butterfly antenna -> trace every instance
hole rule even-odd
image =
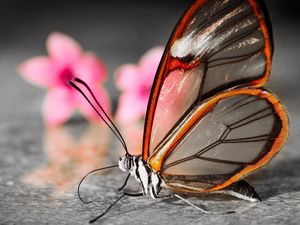
[[[78,78],[75,78],[74,81],[79,83],[85,86],[89,92],[92,96],[94,100],[99,107],[101,111],[104,115],[104,118],[103,116],[92,103],[88,97],[86,95],[73,81],[69,81],[70,86],[71,86],[79,92],[81,93],[81,94],[87,101],[95,111],[102,120],[109,128],[121,143],[127,155],[129,155],[127,146],[125,141],[120,132],[112,121],[107,114],[99,102],[96,98],[92,91],[89,87],[85,82]]]
[[[94,201],[95,200],[87,201],[83,200],[83,199],[80,193],[80,188],[83,181],[91,174],[102,170],[118,167],[118,165],[111,165],[113,166],[109,166],[101,168],[95,169],[87,173],[80,181],[77,187],[77,194],[81,202],[86,203],[84,204],[88,204]]]
[[[122,195],[117,198],[114,202],[110,204],[104,212],[95,218],[89,221],[89,223],[93,223],[95,222],[106,214],[113,206],[125,196],[124,192]]]
[[[101,105],[90,88],[84,81],[79,78],[75,78],[74,81],[75,81],[82,84],[82,86],[83,84],[92,96],[94,100],[101,110],[105,116],[109,121],[115,130],[118,134],[120,138],[123,142],[126,147],[127,150],[127,148],[126,143],[120,132],[110,118]]]

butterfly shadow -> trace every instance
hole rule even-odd
[[[273,164],[261,170],[247,180],[252,186],[254,186],[259,195],[263,201],[276,196],[300,191],[300,157],[292,159],[282,159],[273,163]]]

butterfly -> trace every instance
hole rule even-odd
[[[171,196],[176,197],[196,208],[206,212],[182,197],[179,193],[207,193],[214,192],[227,194],[251,201],[258,201],[259,197],[252,186],[242,179],[267,164],[279,151],[286,141],[288,134],[288,117],[284,107],[274,94],[263,87],[269,78],[274,45],[270,20],[263,1],[251,0],[195,0],[185,12],[177,24],[168,42],[153,83],[147,110],[144,129],[142,154],[137,156],[131,155],[121,134],[93,95],[101,111],[99,115],[121,142],[126,152],[125,156],[120,158],[118,164],[107,168],[118,167],[129,175],[120,190],[123,190],[129,177],[133,176],[140,184],[141,192],[136,194],[124,192],[107,210],[92,222],[104,215],[111,207],[125,195],[134,196],[146,195],[155,199],[164,197],[160,195],[162,188],[172,191]],[[74,82],[82,84],[92,93],[88,86],[81,79],[76,79],[70,84],[82,93],[91,104],[89,100]]]

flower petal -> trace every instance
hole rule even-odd
[[[159,46],[151,49],[144,54],[140,60],[139,65],[139,70],[142,75],[143,80],[152,84],[153,80],[159,65],[161,59],[163,54],[164,48]]]
[[[40,56],[42,57],[34,57],[30,59],[27,60],[20,65],[18,69],[19,73],[23,76],[23,78],[36,85],[37,85],[45,87],[50,87],[55,85],[57,77],[56,75],[57,73],[57,68],[56,66],[49,58]]]
[[[61,124],[65,122],[71,115],[74,109],[75,105],[75,99],[73,94],[74,93],[69,90],[65,88],[57,88],[49,90],[44,103],[44,115],[45,123],[48,125],[53,126]]]
[[[116,120],[121,123],[126,123],[133,122],[139,119],[144,115],[146,111],[147,103],[145,104],[137,99],[136,96],[127,93],[120,96],[118,107],[116,114]]]
[[[116,83],[120,90],[125,93],[120,97],[118,109],[116,114],[116,118],[119,122],[124,123],[130,121],[134,121],[139,119],[145,115],[149,96],[154,77],[158,67],[161,58],[163,53],[163,47],[155,47],[144,54],[140,61],[138,65],[131,64],[127,64],[123,66],[117,71],[116,76]]]
[[[138,80],[140,78],[137,65],[132,64],[126,64],[122,66],[117,70],[115,78],[116,80],[116,84],[120,90],[128,90],[135,89],[136,84],[139,83]]]
[[[87,119],[93,121],[98,122],[101,120],[98,115],[91,106],[86,100],[86,99],[82,97],[78,92],[76,96],[77,102],[77,106],[79,110],[84,114]],[[99,86],[94,85],[90,87],[93,92],[93,93],[98,101],[101,105],[107,114],[110,115],[110,102],[107,94],[104,88],[100,88]],[[98,107],[90,94],[86,93],[87,96],[98,110],[100,113],[99,107]]]
[[[50,57],[54,59],[56,62],[62,66],[71,65],[75,63],[80,59],[81,55],[81,48],[79,44],[73,39],[70,37],[66,35],[61,33],[55,32],[56,33],[51,33],[48,38],[46,43],[48,52]]]
[[[104,81],[104,80],[106,76],[106,69],[103,63],[95,55],[91,53],[88,53],[83,55],[83,56],[74,67],[74,72],[76,77],[78,77],[82,79],[89,84],[93,83],[97,83],[100,81]]]

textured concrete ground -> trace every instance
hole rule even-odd
[[[4,1],[0,11],[0,153],[0,224],[86,224],[88,220],[99,214],[114,198],[115,190],[107,187],[116,182],[122,183],[121,175],[105,175],[105,182],[98,181],[98,185],[90,185],[94,195],[100,198],[95,204],[82,205],[76,196],[75,189],[82,174],[74,172],[78,166],[84,167],[84,161],[74,160],[72,153],[63,161],[65,155],[46,151],[45,142],[56,136],[43,126],[40,110],[44,92],[24,82],[16,73],[16,66],[23,60],[35,55],[45,54],[44,41],[50,31],[57,30],[73,35],[87,49],[93,50],[100,55],[108,65],[111,77],[107,86],[115,102],[118,93],[112,85],[113,69],[124,62],[135,62],[141,54],[152,46],[165,43],[176,21],[187,4],[186,1],[142,1],[130,1],[117,6],[115,2],[100,3],[96,1],[87,3],[72,0],[72,3],[50,2],[42,3],[37,2]],[[267,1],[273,22],[275,39],[275,51],[272,75],[267,87],[277,94],[285,105],[289,113],[291,125],[289,140],[283,150],[269,165],[247,179],[256,189],[263,201],[259,203],[251,203],[223,196],[204,196],[190,199],[196,203],[202,204],[213,210],[237,209],[237,213],[226,215],[205,215],[178,201],[172,200],[164,201],[145,198],[128,198],[123,200],[110,211],[99,223],[106,224],[299,224],[300,216],[300,122],[299,118],[300,112],[300,69],[299,20],[296,9],[288,6],[289,1],[284,1],[285,4],[278,5],[280,1]],[[104,161],[94,162],[96,167],[111,164],[116,148],[113,144],[103,155]],[[68,129],[80,136],[86,126],[79,121],[73,121],[68,125]],[[93,187],[101,189],[98,193]]]

